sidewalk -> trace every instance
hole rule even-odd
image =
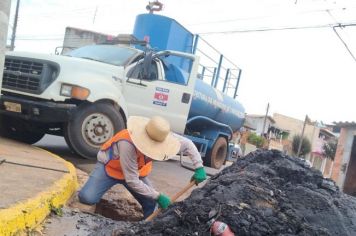
[[[77,179],[74,166],[70,163],[51,153],[39,148],[29,145],[23,144],[0,137],[0,232],[0,236],[7,235],[11,235],[31,230],[41,223],[51,211],[58,211],[68,200],[77,188]]]

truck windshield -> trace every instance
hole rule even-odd
[[[129,48],[110,45],[89,45],[76,49],[64,55],[69,56],[75,57],[98,61],[105,63],[121,66],[125,65],[132,57],[138,53],[138,51],[134,49]]]

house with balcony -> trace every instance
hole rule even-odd
[[[263,135],[268,141],[268,142],[265,147],[269,149],[276,149],[282,151],[284,151],[283,147],[283,143],[286,138],[288,137],[289,133],[289,131],[281,128],[276,125],[276,121],[271,116],[259,115],[246,115],[246,120],[251,126],[255,127],[254,132],[259,135]]]
[[[334,127],[330,127],[308,120],[305,125],[304,136],[310,141],[311,145],[311,152],[305,156],[305,159],[309,161],[314,168],[319,170],[323,173],[324,177],[330,177],[333,166],[334,163],[332,159],[326,157],[324,154],[323,146],[330,141],[333,140],[336,142],[337,138],[337,134],[332,131]],[[295,135],[301,135],[304,123],[304,121],[300,120],[280,114],[276,113],[272,115],[275,122],[275,126],[279,127],[283,129],[288,130],[289,134],[287,139],[284,140],[283,147],[289,155],[294,155],[292,151],[292,140]]]
[[[279,134],[278,138],[279,137],[281,141],[283,146],[283,150],[289,155],[293,155],[292,146],[293,137],[296,135],[301,135],[304,123],[304,121],[292,117],[277,113],[273,113],[273,118],[275,122],[274,126],[277,127],[275,133]],[[315,141],[319,135],[319,128],[315,123],[309,121],[306,124],[303,136],[309,140],[311,144],[312,148],[316,145]],[[309,153],[305,158],[309,158]]]
[[[324,145],[331,141],[336,142],[337,138],[335,134],[328,129],[326,128],[320,128],[318,137],[314,142],[314,146],[312,147],[312,151],[308,159],[313,167],[321,171],[325,177],[329,178],[331,176],[331,172],[334,163],[332,159],[328,158],[324,153]]]
[[[256,134],[261,135],[268,134],[268,132],[269,128],[275,124],[275,123],[274,119],[270,116],[260,115],[251,114],[247,114],[246,117],[246,122],[251,126],[255,128],[255,130]]]

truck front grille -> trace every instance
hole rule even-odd
[[[17,59],[10,59],[6,58],[4,67],[3,86],[7,88],[24,91],[32,93],[38,91],[40,84],[41,75],[43,68],[43,64],[34,62],[21,60]]]
[[[10,71],[17,71],[28,74],[35,75],[39,75],[42,73],[43,67],[43,63],[39,63],[35,62],[22,60],[18,59],[13,59],[7,58],[5,62],[5,68]]]
[[[10,56],[6,56],[5,61],[3,78],[3,82],[2,84],[3,88],[19,91],[36,94],[41,94],[55,78],[57,75],[58,70],[58,66],[50,62],[42,61],[38,60],[34,60],[30,58],[21,58]]]

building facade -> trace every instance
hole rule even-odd
[[[263,134],[267,134],[269,130],[269,127],[273,126],[275,123],[274,119],[270,116],[258,115],[246,115],[246,121],[255,128],[255,132],[260,135]]]
[[[333,167],[331,173],[331,177],[342,190],[346,193],[351,195],[356,196],[356,134],[356,122],[339,122],[334,125],[341,128]]]

